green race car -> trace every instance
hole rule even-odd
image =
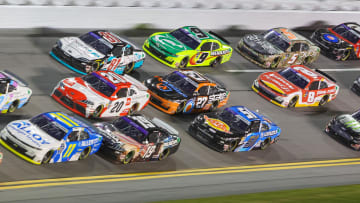
[[[212,32],[205,32],[197,27],[193,26],[185,26],[170,32],[160,32],[152,34],[144,43],[143,48],[147,54],[148,54],[164,64],[174,68],[183,68],[193,66],[210,66],[214,67],[230,60],[233,50],[229,44],[229,42],[220,36]]]

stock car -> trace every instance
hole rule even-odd
[[[107,155],[111,158],[124,164],[137,161],[163,160],[177,151],[181,141],[177,131],[173,128],[159,119],[155,118],[151,120],[142,115],[137,114],[135,115],[121,117],[111,122],[103,122],[94,124],[97,128],[103,132],[103,143],[100,152],[101,152]]]
[[[78,37],[65,37],[58,40],[50,52],[51,56],[68,68],[76,72],[84,75],[91,72],[100,70],[108,70],[120,74],[128,73],[142,66],[145,58],[145,54],[142,50],[138,49],[135,45],[111,32],[103,30],[98,30],[89,32]]]
[[[351,90],[355,93],[360,96],[360,77],[359,77],[355,80],[354,81],[352,87],[351,85]]]
[[[144,43],[143,49],[146,53],[162,63],[172,68],[182,68],[196,66],[210,66],[214,67],[230,60],[233,50],[229,44],[229,42],[222,37],[211,31],[206,32],[194,26],[185,26],[169,32],[160,32],[152,34]]]
[[[273,103],[281,107],[285,108],[311,106],[321,106],[335,99],[339,91],[339,87],[334,79],[327,74],[319,70],[314,70],[302,65],[294,65],[276,72],[267,72],[262,74],[253,82],[252,89],[261,96]]]
[[[109,117],[129,115],[144,108],[148,103],[150,95],[147,92],[147,88],[140,82],[128,75],[124,75],[122,76],[110,71],[97,71],[81,77],[69,78],[64,79],[58,83],[51,94],[52,97],[58,102],[75,113],[87,118],[92,117]]]
[[[335,60],[339,60],[344,61],[350,59],[360,59],[360,27],[358,23],[344,23],[331,28],[317,29],[311,36],[312,41],[320,47],[323,54]]]
[[[289,29],[285,28],[274,28],[260,34],[249,34],[240,39],[237,45],[236,50],[244,57],[254,63],[264,68],[269,68],[273,69],[279,67],[286,67],[290,65],[299,64],[309,64],[315,61],[318,57],[320,53],[320,48],[316,46],[310,41],[301,35]]]
[[[230,92],[225,89],[225,87],[213,79],[203,75],[198,72],[191,70],[179,70],[164,76],[155,76],[144,81],[145,87],[147,85],[148,91],[151,95],[150,100],[150,104],[156,108],[168,114],[190,113],[194,112],[211,111],[215,110],[216,108],[224,106],[227,102],[230,95]]]
[[[222,112],[203,114],[198,115],[188,128],[189,134],[210,147],[218,151],[223,152],[233,151],[231,152],[249,151],[255,148],[265,149],[271,144],[277,141],[280,135],[281,129],[275,124],[267,118],[243,106],[233,106],[224,109]]]
[[[360,111],[358,111],[354,113],[350,115],[351,114],[343,114],[335,117],[327,124],[325,128],[325,132],[334,137],[342,141],[347,145],[355,150],[360,150]]]
[[[0,133],[0,143],[6,148],[18,156],[29,162],[37,165],[41,164],[62,162],[79,160],[84,159],[98,151],[102,142],[102,137],[99,131],[94,126],[76,118],[60,112],[48,112],[37,115],[29,120],[16,120],[9,123]]]
[[[27,85],[24,81],[14,74],[10,72],[5,70],[6,71],[0,71],[0,113],[11,113],[18,109],[22,107],[29,102],[30,99],[32,94],[32,91]]]

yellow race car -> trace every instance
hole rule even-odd
[[[233,50],[229,44],[229,42],[222,37],[212,32],[206,32],[194,26],[185,26],[170,32],[160,32],[152,34],[144,43],[143,48],[144,51],[151,56],[164,64],[173,68],[182,68],[196,66],[210,66],[214,67],[230,60]]]

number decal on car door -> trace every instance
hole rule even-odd
[[[197,64],[201,63],[208,57],[209,53],[205,52],[206,53],[202,53],[199,58],[196,62]]]
[[[208,100],[208,96],[200,96],[202,97],[198,97],[196,101],[196,108],[200,109],[204,107]]]

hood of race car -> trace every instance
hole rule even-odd
[[[266,55],[272,55],[281,54],[282,52],[282,51],[278,49],[269,42],[264,39],[263,35],[255,34],[249,34],[251,35],[246,35],[243,39],[244,43],[249,47],[255,51],[261,54]]]
[[[319,30],[319,34],[318,39],[322,41],[323,44],[329,46],[329,47],[338,48],[336,49],[351,47],[352,45],[344,40],[342,37],[339,37],[334,34],[330,31],[332,29],[321,29],[323,30]]]
[[[155,35],[151,37],[150,36],[150,41],[157,47],[160,49],[165,50],[170,53],[175,55],[176,54],[183,51],[188,50],[192,50],[192,49],[184,44],[168,33],[164,33],[162,34]]]
[[[178,88],[171,83],[168,82],[164,80],[162,80],[158,78],[152,78],[150,83],[146,81],[145,84],[151,91],[155,93],[159,96],[167,100],[181,100],[187,98],[188,96]]]
[[[12,122],[8,124],[6,128],[12,136],[29,146],[30,146],[39,150],[40,149],[41,150],[53,148],[60,146],[60,141],[57,140],[40,129],[27,120],[18,120]]]
[[[281,75],[276,72],[266,72],[268,73],[264,73],[259,76],[259,80],[263,83],[268,87],[281,94],[290,94],[296,92],[301,91],[301,89],[281,76]]]
[[[80,60],[86,62],[86,60],[94,60],[99,59],[104,57],[104,55],[96,50],[94,49],[90,46],[86,44],[77,37],[67,37],[60,39],[62,46],[61,48],[64,52],[72,57]]]

